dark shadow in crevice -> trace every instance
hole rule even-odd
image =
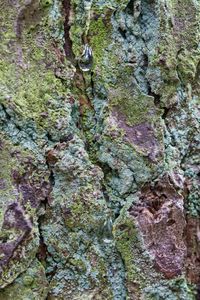
[[[64,47],[66,58],[72,61],[74,61],[75,57],[72,48],[72,42],[70,38],[70,28],[69,21],[70,11],[71,7],[70,0],[63,0],[62,3],[64,11],[65,18],[64,25],[64,38],[65,42],[64,43]]]
[[[135,14],[134,13],[134,0],[130,0],[126,8],[126,12],[131,15]]]
[[[126,32],[128,31],[121,29],[119,26],[118,30],[121,35],[125,40],[126,38]]]

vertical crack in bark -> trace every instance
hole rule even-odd
[[[43,222],[45,218],[46,211],[49,206],[50,202],[51,193],[55,184],[54,172],[53,172],[52,168],[49,163],[47,157],[46,159],[46,165],[49,171],[49,183],[51,188],[48,196],[44,200],[41,204],[41,208],[42,206],[44,210],[44,215],[43,213],[40,217],[39,215],[38,221],[39,241],[40,244],[39,245],[38,251],[36,255],[37,258],[44,266],[47,262],[47,256],[49,255],[51,256],[49,252],[48,251],[47,246],[44,239],[42,227]],[[52,274],[48,274],[46,273],[46,277],[49,282],[50,282],[52,277],[53,277],[54,273]],[[50,279],[47,278],[51,275]],[[48,294],[47,297],[46,299],[48,299]],[[46,268],[45,271],[46,272]]]
[[[64,26],[64,37],[65,41],[64,44],[64,48],[67,59],[68,59],[73,62],[75,58],[72,48],[72,42],[70,38],[70,28],[69,19],[71,8],[70,0],[62,0],[62,3],[65,17]]]

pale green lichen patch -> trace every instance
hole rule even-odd
[[[62,109],[65,105],[68,93],[65,86],[60,79],[55,77],[56,72],[59,77],[63,78],[63,81],[69,83],[73,74],[73,70],[65,61],[63,50],[59,48],[51,38],[51,17],[48,18],[47,10],[42,11],[41,5],[52,7],[52,1],[43,1],[32,6],[32,4],[23,7],[18,12],[25,15],[23,20],[18,16],[14,5],[10,13],[14,19],[12,28],[6,29],[11,33],[11,37],[9,38],[3,34],[1,46],[1,59],[0,63],[1,67],[0,78],[1,78],[0,91],[0,100],[3,105],[12,109],[19,117],[22,116],[24,121],[31,120],[35,122],[40,129],[48,128],[50,124],[54,127],[65,114],[65,109]],[[10,61],[9,53],[11,51],[9,43],[12,43],[12,50],[16,50],[13,57],[13,61]],[[59,104],[56,108],[55,101]],[[50,28],[47,27],[50,23]],[[7,27],[7,21],[5,23]]]
[[[145,249],[143,245],[142,238],[133,217],[129,216],[128,209],[131,205],[127,203],[122,210],[119,217],[114,224],[114,228],[113,232],[116,242],[117,248],[121,254],[123,259],[125,262],[127,288],[129,289],[129,292],[131,292],[131,286],[136,287],[135,290],[136,293],[141,291],[146,285],[149,279],[148,278],[150,275],[152,281],[159,278],[159,276],[153,269],[153,263],[148,253],[145,253]]]
[[[4,289],[0,291],[0,299],[3,300],[10,300],[14,299],[19,300],[24,299],[30,300],[34,300],[36,299],[41,300],[45,299],[48,293],[48,283],[46,279],[45,270],[41,264],[37,259],[33,261],[33,262],[24,273],[19,276],[9,287]]]
[[[1,228],[0,236],[1,244],[5,246],[1,251],[1,258],[4,263],[1,271],[0,284],[1,288],[5,287],[26,270],[36,255],[39,243],[39,236],[37,220],[37,207],[39,203],[36,204],[40,197],[43,198],[41,185],[39,190],[37,189],[42,181],[47,183],[49,175],[47,170],[43,167],[41,167],[37,174],[34,170],[39,163],[30,151],[26,151],[20,146],[15,146],[5,138],[5,135],[1,135],[0,184],[1,182],[0,197],[1,219],[0,218]],[[34,195],[38,190],[37,201]],[[29,174],[27,177],[27,170]]]
[[[174,280],[168,281],[163,280],[150,286],[147,286],[144,290],[145,299],[149,300],[153,300],[157,299],[162,300],[166,299],[175,300],[183,299],[194,300],[196,299],[196,295],[195,286],[187,283],[187,282],[184,277],[181,277]]]
[[[155,114],[156,109],[155,111],[154,101],[153,97],[146,95],[143,94],[139,95],[129,94],[126,90],[115,89],[111,90],[110,89],[109,98],[111,102],[111,106],[123,114],[126,118],[127,124],[129,125],[133,125],[138,124],[142,122],[149,122],[147,121],[153,122],[153,120],[157,117]]]
[[[2,76],[3,80],[1,80],[1,100],[2,104],[10,106],[14,106],[16,112],[24,116],[25,120],[27,118],[37,120],[35,121],[40,122],[45,119],[41,115],[42,112],[47,113],[49,101],[53,98],[59,97],[58,93],[59,89],[64,93],[64,88],[61,83],[60,80],[56,79],[52,71],[49,71],[43,74],[39,72],[37,67],[23,71],[19,70],[14,66],[6,66],[5,63],[1,66]]]
[[[94,62],[96,66],[100,66],[103,63],[104,59],[104,52],[108,46],[110,42],[111,23],[109,13],[107,17],[100,17],[102,16],[93,19],[90,24],[89,31],[90,43],[93,50],[94,58]]]
[[[0,196],[0,208],[1,214],[0,223],[2,227],[3,218],[5,211],[6,208],[9,203],[16,200],[16,196],[17,190],[13,183],[13,175],[12,173],[17,169],[18,173],[22,175],[25,171],[24,168],[18,160],[13,154],[16,152],[23,150],[19,148],[13,148],[13,145],[7,141],[3,135],[1,135],[0,146],[1,153],[0,160],[0,179],[1,183]],[[28,154],[24,151],[22,151],[20,155],[25,157]]]

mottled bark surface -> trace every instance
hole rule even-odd
[[[52,300],[56,299],[83,300],[166,300],[187,300],[200,299],[200,239],[199,150],[200,34],[200,1],[193,0],[0,0],[0,201],[0,300]]]

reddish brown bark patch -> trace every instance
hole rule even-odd
[[[30,206],[36,209],[40,207],[41,203],[46,201],[49,199],[52,188],[49,178],[50,176],[50,172],[47,167],[41,166],[41,161],[37,161],[30,153],[21,150],[13,145],[2,139],[0,143],[2,156],[2,162],[4,158],[8,165],[2,163],[1,167],[3,166],[7,175],[0,185],[1,189],[7,197],[3,196],[1,200],[1,208],[4,213],[3,221],[1,229],[0,244],[0,254],[1,258],[0,263],[0,278],[4,269],[8,267],[10,263],[16,260],[19,262],[24,259],[24,253],[30,253],[31,249],[36,248],[38,244],[32,242],[36,234],[33,230],[35,224],[32,216],[30,213]]]
[[[142,123],[131,126],[127,124],[125,117],[120,112],[114,111],[113,110],[112,114],[117,120],[118,126],[125,131],[125,140],[130,142],[141,150],[144,154],[144,155],[148,156],[151,161],[156,162],[158,158],[161,154],[161,149],[159,145],[159,143],[155,135],[155,132],[151,124],[147,122],[142,122]]]
[[[2,232],[3,240],[1,237],[0,252],[1,257],[0,266],[0,274],[3,266],[5,266],[16,252],[17,248],[21,245],[24,240],[27,240],[30,234],[32,229],[32,225],[30,221],[26,219],[25,213],[23,209],[18,202],[14,202],[9,205],[8,206],[4,216],[4,221],[2,227]],[[5,232],[9,231],[7,232],[12,231],[14,230],[19,233],[17,234],[14,240],[10,240],[10,235]]]
[[[187,263],[186,271],[189,282],[196,284],[200,284],[200,246],[199,248],[200,242],[200,220],[196,218],[190,217],[187,220],[186,234],[187,250],[187,258],[186,265]]]
[[[183,209],[183,198],[177,191],[174,186],[170,181],[169,176],[166,175],[158,180],[152,187],[149,183],[142,190],[139,199],[139,205],[130,207],[130,214],[136,217],[138,225],[143,237],[145,246],[153,257],[155,263],[155,267],[164,274],[166,278],[173,278],[173,277],[181,274],[184,267],[184,262],[186,255],[186,246],[184,242],[184,232],[186,225]]]

